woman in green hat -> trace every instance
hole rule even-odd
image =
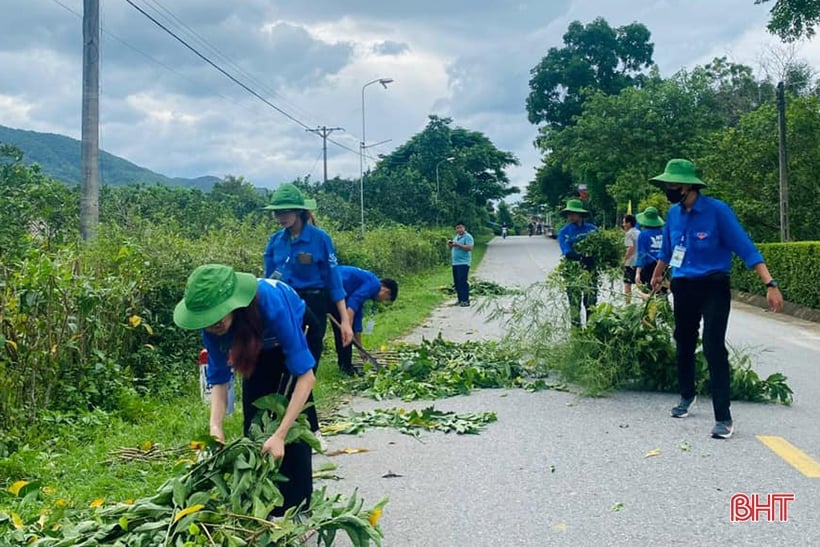
[[[673,418],[685,418],[695,400],[695,356],[701,319],[704,325],[702,334],[703,351],[708,364],[715,424],[712,430],[712,438],[729,439],[733,433],[733,422],[730,410],[730,368],[725,340],[731,301],[730,274],[733,254],[737,255],[748,268],[753,268],[765,286],[770,310],[779,311],[783,308],[783,298],[761,255],[729,206],[722,201],[699,194],[706,185],[697,175],[694,163],[684,159],[672,159],[667,163],[665,171],[649,181],[663,189],[672,205],[667,214],[660,254],[651,279],[653,290],[660,290],[667,264],[673,269],[671,285],[674,303],[676,354],[681,400],[670,410]]]
[[[576,327],[581,327],[580,308],[583,303],[588,319],[597,301],[597,279],[594,275],[594,265],[589,257],[585,257],[576,252],[574,246],[590,233],[597,231],[597,226],[585,221],[589,213],[583,206],[583,201],[576,199],[572,199],[567,201],[567,206],[560,212],[566,216],[568,222],[560,229],[557,237],[562,254],[565,260],[578,261],[584,269],[592,273],[592,278],[588,286],[579,286],[577,279],[567,280],[567,293],[570,310],[570,317],[572,325]]]
[[[252,274],[235,272],[231,266],[208,264],[196,268],[188,278],[183,298],[174,309],[174,322],[183,329],[200,330],[203,343],[208,352],[207,378],[212,387],[211,400],[210,433],[220,442],[224,442],[223,422],[230,379],[235,372],[243,377],[242,396],[244,419],[244,435],[248,435],[253,420],[258,410],[252,403],[267,394],[280,393],[290,400],[278,428],[263,444],[262,452],[282,460],[280,472],[290,480],[278,485],[284,497],[284,505],[273,512],[280,517],[286,509],[309,502],[312,491],[311,448],[302,440],[284,445],[288,432],[304,408],[315,382],[314,361],[303,332],[305,304],[288,285],[274,280],[258,279]]]
[[[311,222],[311,211],[316,208],[316,200],[306,199],[295,184],[285,183],[275,190],[269,205],[264,209],[271,210],[281,228],[271,236],[264,253],[264,274],[266,278],[280,279],[292,287],[306,303],[309,328],[307,334],[308,344],[318,367],[323,349],[323,343],[327,322],[326,316],[333,306],[342,320],[341,336],[344,347],[351,344],[353,337],[352,320],[346,310],[345,294],[333,243],[329,235]],[[313,431],[324,445],[324,441],[321,437],[315,407],[311,406],[307,414]]]
[[[637,221],[641,228],[638,236],[635,281],[636,285],[649,285],[661,248],[663,234],[662,229],[664,222],[656,208],[650,206],[636,216]]]

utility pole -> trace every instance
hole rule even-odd
[[[786,143],[786,116],[785,93],[785,85],[783,81],[780,81],[777,86],[777,102],[778,118],[779,140],[779,190],[780,234],[781,242],[786,242],[790,240],[789,227],[788,190]]]
[[[327,180],[327,138],[332,132],[337,131],[344,131],[344,128],[337,127],[329,128],[325,126],[322,126],[315,129],[307,129],[306,131],[318,134],[322,137],[323,141],[324,176],[323,180],[326,184]]]
[[[85,242],[94,238],[99,220],[99,46],[100,42],[99,11],[99,0],[84,0],[83,27],[83,60],[81,169],[82,174],[80,212],[80,233]]]

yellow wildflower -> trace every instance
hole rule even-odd
[[[53,495],[56,491],[56,489],[52,487],[48,486],[42,488],[43,493],[47,495]]]
[[[90,508],[97,508],[101,507],[104,503],[104,498],[95,498],[89,505]]]
[[[382,515],[382,509],[379,507],[375,507],[370,513],[368,517],[369,523],[370,521],[371,526],[376,527],[378,522]]]
[[[131,315],[128,319],[129,323],[132,328],[136,328],[137,327],[142,323],[142,319],[140,316],[136,315]]]

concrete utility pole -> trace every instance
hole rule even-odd
[[[94,238],[99,220],[99,42],[99,0],[84,0],[83,27],[83,65],[81,171],[82,172],[80,214],[80,233],[85,242]]]
[[[307,129],[306,131],[312,132],[317,134],[321,136],[323,140],[323,152],[324,176],[323,180],[326,184],[327,180],[327,138],[332,132],[337,131],[344,131],[344,128],[337,127],[329,128],[325,126],[322,126],[315,129]]]
[[[783,81],[780,81],[777,86],[777,103],[778,117],[779,139],[779,160],[780,220],[780,236],[781,242],[786,242],[790,240],[789,227],[788,188],[786,147],[786,116],[785,93],[785,85]]]

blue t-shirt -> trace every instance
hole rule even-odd
[[[353,329],[354,332],[362,332],[363,328],[363,315],[364,303],[368,300],[377,298],[381,289],[381,283],[378,277],[370,271],[351,266],[338,266],[342,281],[345,293],[346,307],[354,310]]]
[[[562,254],[565,256],[575,253],[574,249],[574,245],[588,235],[589,233],[597,231],[597,226],[591,223],[583,222],[579,227],[574,223],[570,223],[566,224],[560,229],[557,237]]]
[[[305,224],[299,236],[293,241],[287,229],[280,230],[271,236],[264,253],[265,278],[269,278],[278,271],[278,278],[298,290],[307,289],[327,289],[332,302],[337,302],[345,298],[340,274],[337,270],[338,262],[332,240],[326,232],[310,224]]]
[[[309,350],[305,336],[302,331],[302,324],[305,311],[305,304],[292,288],[279,281],[259,278],[256,296],[263,325],[264,348],[269,349],[278,344],[282,347],[286,366],[292,376],[300,376],[313,368],[315,362]],[[232,333],[230,329],[224,336],[217,336],[202,329],[201,335],[204,346],[208,351],[207,381],[211,386],[229,382],[232,376],[232,371],[228,363],[228,356],[232,341]]]
[[[451,261],[452,265],[471,265],[471,252],[455,246],[451,248]],[[470,246],[474,245],[474,238],[466,231],[461,235],[456,234],[453,239],[455,241],[461,244]]]
[[[646,227],[641,230],[638,238],[637,251],[637,256],[636,267],[644,268],[657,261],[661,251],[663,236],[663,229],[660,227]]]
[[[730,273],[732,254],[737,254],[749,269],[764,261],[762,256],[740,224],[732,209],[725,202],[707,196],[699,195],[688,213],[680,203],[671,207],[668,213],[663,233],[662,247],[659,259],[669,265],[675,247],[681,245],[686,249],[681,267],[673,268],[673,278],[697,278],[716,273]]]

